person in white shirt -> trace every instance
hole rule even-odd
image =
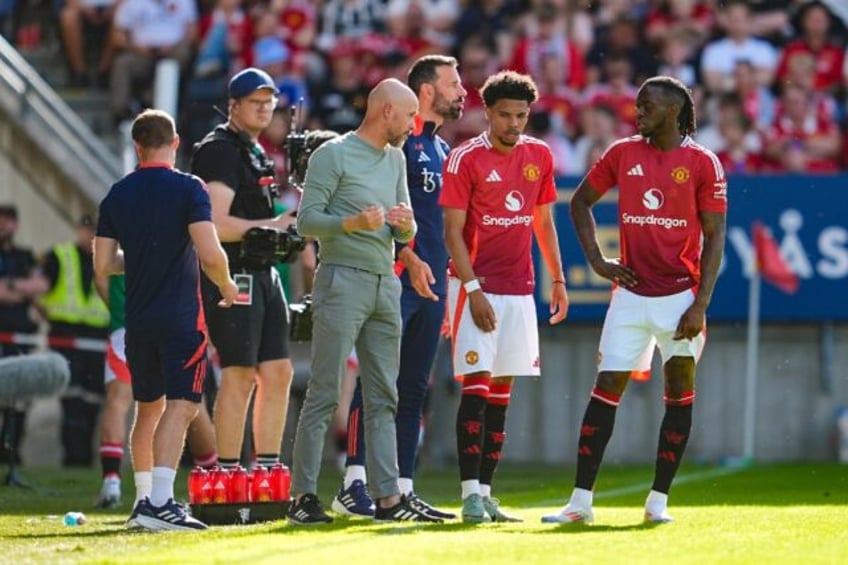
[[[776,49],[766,41],[752,36],[752,18],[750,6],[744,0],[727,0],[720,15],[720,22],[726,33],[726,37],[707,44],[701,57],[701,68],[704,82],[709,92],[714,93],[725,92],[734,89],[733,72],[738,61],[745,60],[750,62],[754,68],[758,83],[764,86],[770,86],[774,78],[778,57]]]
[[[132,107],[133,87],[138,84],[151,84],[157,62],[163,59],[174,59],[179,63],[181,70],[185,70],[192,57],[197,37],[197,9],[194,0],[133,0],[119,4],[114,17],[114,47],[120,51],[115,58],[110,77],[111,109],[116,121],[133,117]]]

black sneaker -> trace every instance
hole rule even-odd
[[[456,514],[442,511],[435,508],[420,498],[414,493],[410,493],[406,498],[410,507],[431,517],[446,520],[456,519]]]
[[[377,504],[374,517],[375,522],[403,522],[408,521],[413,522],[442,523],[443,519],[434,517],[412,507],[409,502],[406,496],[401,496],[400,501],[395,505],[389,508],[382,508]]]
[[[178,530],[189,531],[204,530],[209,529],[207,525],[189,515],[183,506],[179,504],[171,498],[162,507],[157,507],[150,504],[149,498],[146,505],[139,505],[136,521],[140,526],[150,530]]]
[[[289,510],[288,517],[289,522],[296,525],[310,525],[333,522],[333,518],[326,514],[318,498],[315,494],[303,494],[298,501],[293,502]]]

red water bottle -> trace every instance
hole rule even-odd
[[[212,491],[213,499],[213,503],[220,504],[227,502],[227,496],[229,477],[227,470],[221,468],[216,466],[212,472],[213,479],[212,477],[213,486]]]
[[[229,491],[228,500],[232,503],[245,503],[249,501],[249,484],[247,471],[242,466],[237,466],[231,473],[229,485]]]
[[[278,461],[272,468],[270,472],[270,478],[272,491],[271,498],[274,501],[286,501],[290,499],[290,494],[291,476],[289,468]]]
[[[251,502],[267,502],[271,500],[271,486],[270,477],[267,468],[261,465],[257,465],[252,471],[251,492]]]
[[[199,504],[208,504],[212,503],[213,497],[213,484],[214,472],[203,469],[198,480],[199,488]]]
[[[188,480],[188,485],[189,503],[193,505],[200,504],[202,486],[205,480],[206,471],[202,467],[196,466],[191,470]]]

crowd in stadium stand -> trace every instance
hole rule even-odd
[[[845,41],[848,8],[840,1],[762,0],[65,0],[58,14],[72,85],[109,87],[115,120],[129,117],[150,102],[149,82],[155,61],[165,56],[177,59],[182,69],[181,132],[192,141],[219,119],[211,106],[225,107],[225,81],[237,71],[252,64],[267,70],[281,89],[279,128],[274,143],[286,134],[288,107],[303,98],[307,127],[346,131],[360,123],[368,90],[385,76],[404,78],[410,61],[428,52],[456,55],[469,94],[464,119],[445,126],[443,134],[451,144],[486,129],[482,103],[476,91],[487,76],[505,67],[531,74],[542,91],[527,132],[547,140],[555,152],[559,174],[583,174],[613,138],[635,132],[635,94],[642,80],[656,73],[674,75],[694,90],[701,120],[698,141],[718,153],[729,173],[781,172],[832,173],[848,168],[848,151],[844,142],[848,72]],[[113,27],[101,49],[96,69],[86,70],[82,56],[84,29]]]

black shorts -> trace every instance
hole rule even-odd
[[[253,284],[250,305],[234,305],[229,308],[222,308],[217,305],[221,298],[217,288],[207,277],[202,276],[201,287],[204,311],[213,345],[217,349],[222,367],[237,366],[253,367],[262,362],[289,358],[288,333],[288,310],[278,272],[274,269],[268,268],[261,270],[240,269],[232,272],[233,277],[242,274],[252,275]]]
[[[126,351],[127,361],[132,377],[132,387],[134,400],[141,402],[152,402],[164,396],[168,399],[188,400],[194,402],[200,402],[207,370],[207,337],[204,332],[194,329],[177,332],[170,332],[165,335],[146,332],[134,332],[128,328],[126,335]]]

